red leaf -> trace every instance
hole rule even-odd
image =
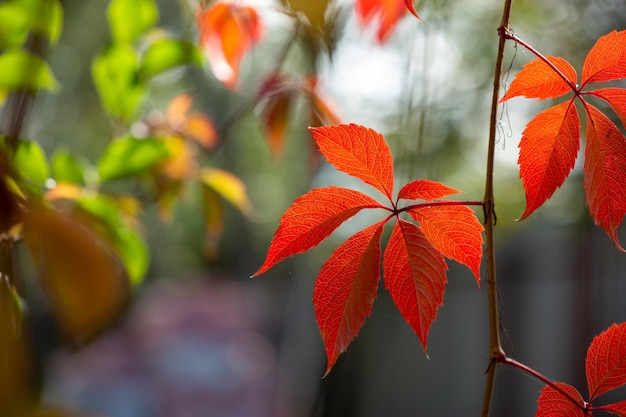
[[[535,417],[585,417],[587,414],[569,399],[560,392],[547,384],[540,392],[538,400],[538,408]],[[576,388],[568,384],[560,382],[555,382],[555,385],[561,389],[582,405],[584,405],[584,401]]]
[[[435,181],[421,179],[409,183],[402,187],[398,194],[398,199],[419,200],[426,200],[428,201],[437,200],[452,194],[460,193],[460,191]]]
[[[584,62],[582,72],[582,82],[581,87],[591,83],[621,79],[626,77],[626,31],[613,31],[599,39],[589,52]]]
[[[555,71],[546,63],[542,60],[538,58],[524,65],[522,70],[518,73],[505,94],[499,102],[503,102],[511,98],[518,96],[523,96],[527,98],[547,99],[559,97],[572,91],[570,85]],[[559,57],[547,56],[546,58],[564,75],[571,84],[575,85],[577,80],[577,75],[575,69],[564,59]]]
[[[589,401],[591,402],[600,395],[626,384],[626,322],[619,325],[615,324],[594,338],[587,352],[586,361],[586,373],[589,391]]]
[[[271,243],[264,263],[252,277],[260,275],[282,260],[292,255],[306,251],[316,246],[327,237],[343,222],[365,208],[381,208],[380,204],[370,197],[360,192],[338,187],[330,187],[314,189],[295,200],[283,215]]]
[[[520,151],[518,162],[520,169],[520,174],[526,194],[526,208],[520,220],[524,219],[545,202],[564,181],[573,167],[579,150],[580,123],[573,99],[550,108],[540,113],[531,120],[526,127],[519,145]]]
[[[288,126],[290,109],[292,96],[290,93],[285,93],[281,94],[274,94],[268,99],[265,105],[261,116],[268,142],[269,148],[272,154],[276,156],[280,155],[284,147],[286,131]]]
[[[602,409],[613,414],[619,415],[621,417],[626,417],[626,401],[621,401],[616,403],[600,407]]]
[[[376,294],[380,273],[380,240],[385,220],[360,231],[348,239],[334,251],[321,269],[315,285],[313,300],[318,324],[324,343],[328,359],[326,376],[330,371],[340,354],[344,352],[360,330],[365,320],[370,314]]]
[[[328,161],[339,170],[360,179],[366,183],[373,186],[385,195],[391,201],[394,181],[393,164],[391,153],[383,136],[374,130],[354,124],[323,127],[309,128],[312,135],[321,152]]]
[[[197,22],[199,29],[199,42],[206,50],[209,57],[209,62],[214,75],[227,87],[233,90],[237,85],[240,62],[249,49],[263,37],[263,28],[255,8],[248,6],[242,6],[225,1],[217,1],[206,11],[199,9],[197,15]]]
[[[447,266],[443,257],[428,241],[418,226],[403,220],[399,219],[393,230],[384,253],[383,268],[385,285],[401,314],[413,329],[419,338],[425,353],[428,333],[432,323],[436,317],[438,307],[443,304],[443,297],[447,280],[446,275]]]
[[[614,111],[621,120],[622,124],[626,126],[626,90],[621,88],[602,88],[591,91],[590,94],[598,97],[608,102]]]
[[[413,2],[412,0],[405,0],[405,2],[406,6],[410,13],[414,15],[415,17],[421,21],[422,20],[418,14],[417,13],[414,7]]]
[[[626,155],[626,139],[619,130],[606,116],[593,106],[587,104],[588,121],[587,125],[584,170],[584,182],[586,199],[590,213],[596,224],[606,231],[619,249],[624,251],[619,242],[617,234],[617,230],[626,214]]]
[[[360,24],[365,27],[370,24],[373,20],[378,19],[378,24],[377,39],[380,44],[384,43],[387,39],[389,35],[395,27],[399,19],[405,14],[409,4],[410,0],[356,0],[355,5],[355,11]]]
[[[447,257],[469,267],[476,279],[478,285],[480,286],[480,267],[482,256],[482,233],[484,229],[471,208],[461,205],[441,205],[439,206],[428,206],[411,209],[409,213],[419,224],[424,235],[433,246],[437,250]]]

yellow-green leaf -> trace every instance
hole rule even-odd
[[[158,8],[153,0],[112,0],[107,10],[107,15],[111,29],[113,40],[119,43],[131,42],[141,35],[156,23],[159,16],[159,12]]]

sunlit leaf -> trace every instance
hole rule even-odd
[[[0,48],[5,49],[21,46],[26,39],[30,28],[31,16],[28,10],[22,3],[15,2],[7,2],[0,4]]]
[[[17,171],[21,178],[34,184],[43,187],[49,177],[50,172],[47,160],[44,151],[37,142],[29,141],[20,141],[14,157],[14,164]]]
[[[153,0],[111,0],[107,10],[107,14],[114,42],[131,42],[155,24],[158,19],[159,9]]]
[[[202,183],[216,192],[227,201],[240,211],[243,215],[251,216],[253,212],[252,203],[251,205],[245,185],[241,179],[233,174],[223,170],[212,168],[205,168],[200,173],[199,178]]]
[[[586,373],[589,391],[589,402],[607,392],[620,387],[626,384],[626,322],[619,325],[614,324],[599,335],[594,338],[588,349],[585,362],[586,366]]]
[[[83,172],[83,166],[72,154],[64,150],[56,150],[51,158],[51,170],[53,179],[58,182],[67,182],[82,185],[86,184]]]
[[[102,181],[106,181],[134,175],[147,171],[156,164],[169,156],[169,153],[166,145],[162,140],[147,138],[143,139],[139,139],[131,137],[124,137],[112,141],[101,157],[98,163],[98,172]]]
[[[525,65],[522,70],[518,73],[505,94],[500,101],[503,102],[517,96],[523,96],[527,98],[547,99],[559,97],[572,91],[571,85],[575,85],[577,80],[577,75],[575,69],[564,58],[549,56],[547,58],[566,78],[569,84],[545,62],[538,58]]]
[[[139,67],[139,75],[140,79],[145,80],[149,79],[171,69],[184,65],[191,64],[201,65],[202,61],[202,57],[196,46],[192,43],[176,39],[166,38],[162,38],[152,42],[141,56]]]
[[[255,8],[250,6],[242,6],[232,2],[224,1],[217,1],[207,10],[198,9],[197,22],[199,29],[200,43],[205,49],[209,58],[209,63],[215,77],[227,87],[233,89],[237,87],[241,60],[251,47],[259,41],[263,35],[263,27],[259,16]]]
[[[35,91],[41,89],[56,91],[58,88],[58,83],[54,77],[47,63],[40,57],[29,53],[20,49],[15,49],[0,54],[0,90],[12,90],[25,89]]]
[[[143,99],[145,86],[139,81],[138,57],[137,52],[128,44],[117,44],[111,46],[104,52],[96,56],[92,64],[92,75],[103,105],[109,114],[126,121],[136,112]]]
[[[538,408],[535,417],[584,417],[590,415],[584,412],[581,408],[584,402],[580,394],[576,388],[568,384],[560,382],[554,384],[578,402],[578,406],[560,392],[548,385],[541,389],[540,395],[537,402]]]
[[[76,217],[59,214],[43,208],[30,207],[24,218],[23,237],[38,267],[41,285],[64,333],[74,342],[83,343],[92,338],[113,322],[125,304],[128,293],[128,282],[109,245]]]
[[[380,44],[384,43],[388,38],[402,16],[406,13],[407,9],[406,0],[356,0],[355,5],[355,9],[356,15],[361,25],[365,27],[375,22],[378,26],[377,31],[377,39]]]
[[[581,86],[591,83],[614,80],[626,78],[626,30],[621,31],[614,31],[598,39],[587,55],[583,65]]]

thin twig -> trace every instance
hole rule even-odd
[[[500,324],[498,307],[495,259],[494,231],[495,219],[493,182],[494,172],[494,159],[497,136],[498,116],[498,106],[506,40],[505,34],[509,25],[512,0],[504,0],[502,19],[498,30],[499,36],[499,42],[494,73],[494,79],[490,118],[488,150],[486,172],[485,194],[483,200],[483,207],[485,218],[486,252],[490,341],[490,363],[487,370],[486,381],[483,398],[482,417],[489,417],[494,387],[497,364],[506,358],[500,339]]]

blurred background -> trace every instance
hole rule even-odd
[[[231,122],[274,66],[293,29],[293,20],[279,11],[281,5],[268,0],[245,2],[258,9],[266,30],[264,39],[243,59],[238,92],[227,91],[206,66],[171,71],[152,79],[143,113],[165,108],[175,94],[191,93],[195,108],[210,116],[218,127],[229,127],[219,150],[207,156],[205,164],[232,172],[245,182],[256,216],[250,221],[235,210],[228,210],[216,257],[206,258],[200,193],[192,188],[175,204],[171,221],[161,222],[156,208],[146,207],[140,220],[152,254],[148,275],[118,323],[79,351],[56,346],[46,324],[34,330],[42,366],[43,402],[73,415],[120,417],[162,417],[443,416],[478,415],[481,405],[488,350],[486,283],[479,290],[469,270],[450,261],[445,302],[429,335],[429,360],[381,285],[375,305],[361,332],[325,379],[325,355],[311,304],[315,276],[324,260],[341,241],[372,220],[359,214],[313,251],[288,259],[256,279],[249,278],[261,265],[280,216],[296,197],[312,188],[331,184],[368,190],[312,156],[306,103],[297,103],[289,116],[285,146],[280,158],[270,154],[257,108]],[[359,26],[350,0],[336,0],[329,9],[335,25],[328,47],[311,46],[311,40],[299,39],[289,48],[282,71],[295,74],[318,74],[320,88],[334,104],[342,121],[366,125],[384,134],[394,155],[397,184],[420,178],[434,179],[465,192],[463,199],[482,199],[490,101],[501,1],[422,0],[414,3],[424,23],[405,14],[383,45],[376,41],[375,28]],[[523,222],[516,222],[526,204],[516,165],[518,142],[527,121],[550,103],[515,98],[501,107],[496,169],[497,253],[504,346],[508,354],[553,379],[570,383],[585,393],[584,357],[592,338],[613,323],[626,321],[626,258],[588,217],[583,195],[581,163],[547,204]],[[57,93],[39,95],[24,135],[39,141],[48,153],[61,146],[94,161],[113,135],[114,128],[102,107],[91,77],[91,60],[110,43],[105,0],[63,0],[64,26],[60,40],[47,56],[62,89]],[[626,27],[626,3],[613,0],[520,0],[513,3],[512,30],[546,55],[563,56],[579,70],[587,52],[599,36]],[[498,374],[492,416],[534,416],[540,383],[512,369],[501,368]],[[159,0],[160,27],[196,43],[195,2]],[[511,42],[507,48],[505,84],[534,56]]]

